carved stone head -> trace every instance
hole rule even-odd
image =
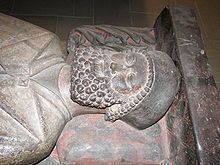
[[[155,84],[156,73],[155,60],[151,57],[155,54],[162,54],[162,60],[165,53],[154,51],[149,51],[138,48],[129,48],[123,51],[119,52],[109,49],[94,47],[78,47],[75,52],[72,67],[73,74],[71,80],[71,96],[72,100],[82,105],[100,108],[107,108],[106,116],[106,120],[110,121],[114,121],[134,111],[141,106],[140,105],[145,104],[145,99],[155,101],[151,97],[151,92]],[[172,97],[174,97],[177,91],[175,88],[172,92]],[[159,66],[165,69],[168,62],[164,61],[164,66]],[[163,115],[168,108],[166,104],[165,110],[163,110]],[[158,89],[157,95],[163,90]],[[170,62],[172,60],[166,55]],[[177,72],[175,67],[173,71]],[[178,87],[178,81],[175,80]],[[173,68],[175,66],[171,63]]]

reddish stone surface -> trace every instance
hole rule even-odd
[[[60,162],[68,165],[77,164],[83,165],[85,164],[100,165],[104,164],[115,165],[131,165],[138,164],[142,165],[169,164],[195,164],[196,160],[195,151],[195,145],[192,128],[191,121],[189,117],[188,102],[184,90],[184,84],[182,84],[181,90],[167,113],[159,122],[144,130],[137,130],[121,121],[117,121],[113,123],[104,121],[103,115],[85,115],[76,117],[67,124],[62,133],[58,141],[55,149],[50,156],[50,158],[57,160],[57,154],[58,154]]]
[[[59,155],[60,161],[66,164],[73,164],[77,162],[89,161],[108,162],[121,162],[119,163],[131,162],[135,163],[136,162],[152,164],[159,163],[167,157],[166,147],[166,138],[162,135],[166,135],[166,128],[165,119],[162,119],[161,121],[149,128],[141,131],[135,129],[124,123],[120,121],[116,121],[115,123],[112,123],[104,121],[103,115],[82,115],[84,116],[79,116],[74,119],[67,124],[62,134],[57,143],[57,150]]]

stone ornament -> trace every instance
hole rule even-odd
[[[73,29],[70,33],[68,40],[67,47],[68,51],[72,51],[82,45],[85,46],[91,46],[91,45],[95,46],[112,48],[116,50],[122,50],[129,46],[149,48],[154,46],[156,42],[154,34],[154,29],[145,27],[145,28],[122,27],[107,25],[99,25],[97,26],[85,25],[80,27]]]

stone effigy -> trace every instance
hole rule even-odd
[[[95,45],[104,46],[99,43],[107,43],[111,48],[112,38],[117,44],[113,45],[120,51],[122,47],[121,43],[141,45],[144,38],[148,36],[148,40],[153,36],[151,42],[147,42],[143,45],[155,45],[156,50],[164,51],[171,56],[175,64],[181,72],[182,78],[180,89],[168,111],[159,121],[146,129],[142,130],[138,130],[131,127],[124,122],[118,120],[114,123],[106,122],[100,114],[90,114],[77,116],[66,125],[55,146],[51,154],[45,159],[38,164],[41,165],[78,164],[92,164],[96,165],[109,164],[202,164],[215,164],[220,161],[219,146],[219,111],[220,104],[219,99],[219,94],[217,89],[209,66],[196,16],[193,10],[187,7],[173,6],[169,6],[163,10],[156,20],[153,31],[155,34],[145,28],[144,29],[120,28],[126,36],[117,38],[118,34],[115,30],[119,27],[110,27],[107,32],[114,35],[103,42],[102,36],[97,29],[105,29],[108,27],[92,26],[84,32],[81,31],[86,28],[78,28],[76,34],[73,30],[74,37],[70,37],[70,43],[75,42],[75,44],[69,44],[75,47],[80,41],[88,46]],[[134,35],[139,31],[139,38]],[[125,34],[130,34],[133,39],[132,41],[128,35]],[[129,33],[124,32],[129,29]],[[105,35],[105,39],[110,35]],[[154,34],[156,39],[154,41]],[[97,37],[91,37],[92,35]]]
[[[119,119],[139,129],[143,129],[155,123],[165,114],[172,102],[179,88],[179,73],[170,57],[166,53],[154,50],[154,37],[152,29],[145,29],[123,28],[107,26],[86,26],[73,30],[70,36],[68,44],[69,54],[65,62],[59,44],[59,39],[53,34],[43,29],[18,19],[0,14],[0,21],[0,118],[1,122],[0,131],[0,162],[3,164],[32,164],[38,162],[49,154],[53,148],[63,128],[67,122],[76,116],[84,114],[102,113],[106,115],[106,120],[113,121]]]

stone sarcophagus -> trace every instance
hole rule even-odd
[[[219,127],[220,123],[218,119],[220,103],[217,89],[208,64],[199,27],[194,13],[192,9],[175,6],[170,6],[163,10],[155,22],[154,28],[117,27],[108,25],[96,26],[84,26],[73,29],[70,33],[67,46],[68,55],[64,56],[60,49],[58,38],[53,34],[43,29],[8,16],[0,15],[0,95],[1,99],[0,106],[0,163],[7,164],[71,165],[76,164],[92,164],[96,165],[111,164],[127,165],[140,164],[160,164],[164,165],[173,164],[215,164],[220,161],[220,149],[219,144],[220,138]]]

